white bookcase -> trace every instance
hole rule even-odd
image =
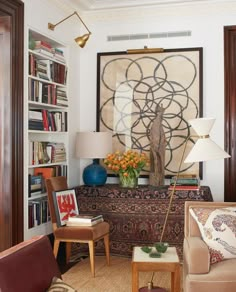
[[[44,234],[48,234],[52,232],[52,226],[48,209],[47,196],[44,185],[44,177],[46,172],[55,175],[68,175],[67,171],[68,167],[68,118],[69,113],[68,106],[67,74],[66,55],[66,46],[30,28],[28,30],[27,54],[28,60],[25,60],[25,74],[28,78],[25,82],[24,99],[25,100],[24,113],[25,128],[24,147],[24,239],[28,239],[35,235]]]

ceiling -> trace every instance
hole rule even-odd
[[[217,0],[69,0],[70,3],[73,8],[80,11],[91,11],[96,10],[113,9],[122,8],[147,6],[156,5],[165,5],[176,4],[191,3],[212,2],[217,2]]]

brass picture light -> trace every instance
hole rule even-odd
[[[75,42],[82,48],[84,47],[87,41],[88,40],[91,33],[86,25],[77,12],[76,11],[67,17],[63,19],[57,23],[56,24],[48,23],[48,29],[52,30],[53,32],[55,28],[55,27],[60,24],[74,15],[78,15],[77,16],[80,20],[86,29],[87,29],[88,33],[83,35],[76,38],[75,37]]]

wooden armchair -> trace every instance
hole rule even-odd
[[[66,226],[58,227],[57,224],[55,208],[53,198],[53,191],[57,191],[64,190],[68,189],[67,181],[66,177],[61,176],[59,177],[53,177],[46,180],[46,190],[47,188],[49,206],[53,228],[54,236],[54,249],[53,247],[54,256],[57,257],[58,250],[60,242],[66,242],[66,261],[68,262],[71,252],[71,243],[74,242],[84,243],[88,243],[90,260],[91,270],[93,277],[95,276],[95,263],[94,259],[95,255],[94,250],[94,246],[95,242],[101,239],[104,239],[105,250],[107,263],[109,265],[110,261],[109,240],[109,224],[106,222],[102,222],[90,227],[85,226],[71,227]]]

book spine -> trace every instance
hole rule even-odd
[[[184,186],[179,186],[173,187],[175,186],[169,186],[168,190],[173,190],[175,189],[176,191],[181,190],[199,190],[200,188],[200,186],[192,186],[182,185]]]
[[[199,185],[200,182],[199,179],[177,179],[176,185]],[[176,180],[171,179],[170,184],[170,185],[174,185],[175,181]]]

